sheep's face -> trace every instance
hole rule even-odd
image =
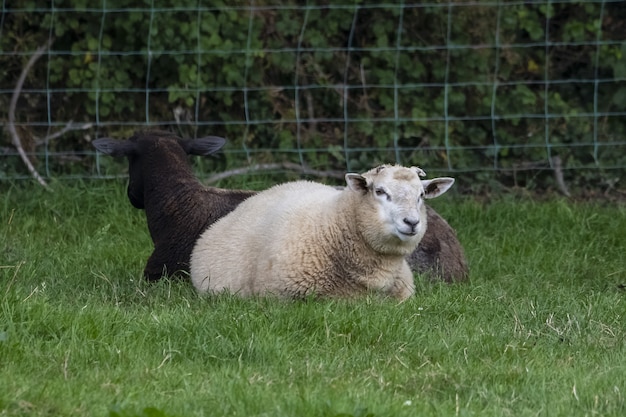
[[[433,198],[444,193],[455,181],[451,178],[439,178],[431,180],[421,180],[420,177],[425,175],[424,171],[416,167],[409,168],[398,166],[382,165],[363,174],[347,174],[346,178],[349,188],[361,194],[362,201],[358,205],[356,215],[362,231],[371,245],[378,250],[384,252],[397,252],[401,255],[412,252],[423,237],[426,230],[426,211],[423,199]]]

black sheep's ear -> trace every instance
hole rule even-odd
[[[136,147],[135,143],[127,140],[117,140],[109,138],[100,138],[93,141],[92,144],[97,150],[105,154],[110,155],[116,157],[123,156],[127,156],[131,154],[135,151]]]
[[[215,153],[224,145],[226,141],[224,138],[215,136],[208,136],[206,137],[200,138],[193,140],[188,140],[184,142],[184,146],[185,150],[188,154],[198,155],[203,156]]]

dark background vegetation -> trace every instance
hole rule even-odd
[[[423,3],[401,6],[361,1],[343,5],[325,1],[305,8],[295,1],[257,2],[137,1],[58,0],[53,2],[33,1],[6,1],[0,28],[0,106],[3,125],[16,82],[33,51],[51,40],[50,48],[28,74],[16,110],[16,126],[23,144],[44,177],[123,175],[123,165],[106,158],[96,158],[89,142],[99,136],[124,137],[147,125],[175,131],[188,138],[217,133],[230,140],[216,170],[270,162],[293,162],[322,170],[361,170],[383,161],[420,165],[433,174],[454,172],[468,188],[521,186],[539,190],[556,188],[553,157],[560,156],[567,186],[605,191],[616,188],[626,168],[626,6],[621,2],[478,2]],[[28,173],[14,151],[8,133],[0,132],[0,177],[15,178]],[[45,137],[67,126],[68,121],[85,128],[71,130],[49,142]]]

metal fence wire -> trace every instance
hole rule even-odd
[[[162,128],[190,138],[211,134],[226,136],[222,170],[267,165],[322,171],[356,171],[384,162],[418,165],[436,173],[466,173],[474,178],[495,174],[510,178],[520,173],[559,169],[570,180],[577,178],[609,184],[617,182],[626,169],[626,4],[619,0],[561,1],[517,1],[345,2],[237,1],[233,2],[175,1],[99,1],[67,0],[4,2],[0,24],[0,103],[5,111],[0,139],[0,179],[11,180],[31,178],[19,146],[43,178],[105,178],[124,175],[123,164],[97,154],[89,142],[100,136],[127,138],[137,129]]]

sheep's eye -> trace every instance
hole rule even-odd
[[[378,188],[376,189],[375,190],[375,194],[378,196],[384,196],[389,200],[391,199],[388,193],[382,188]]]

